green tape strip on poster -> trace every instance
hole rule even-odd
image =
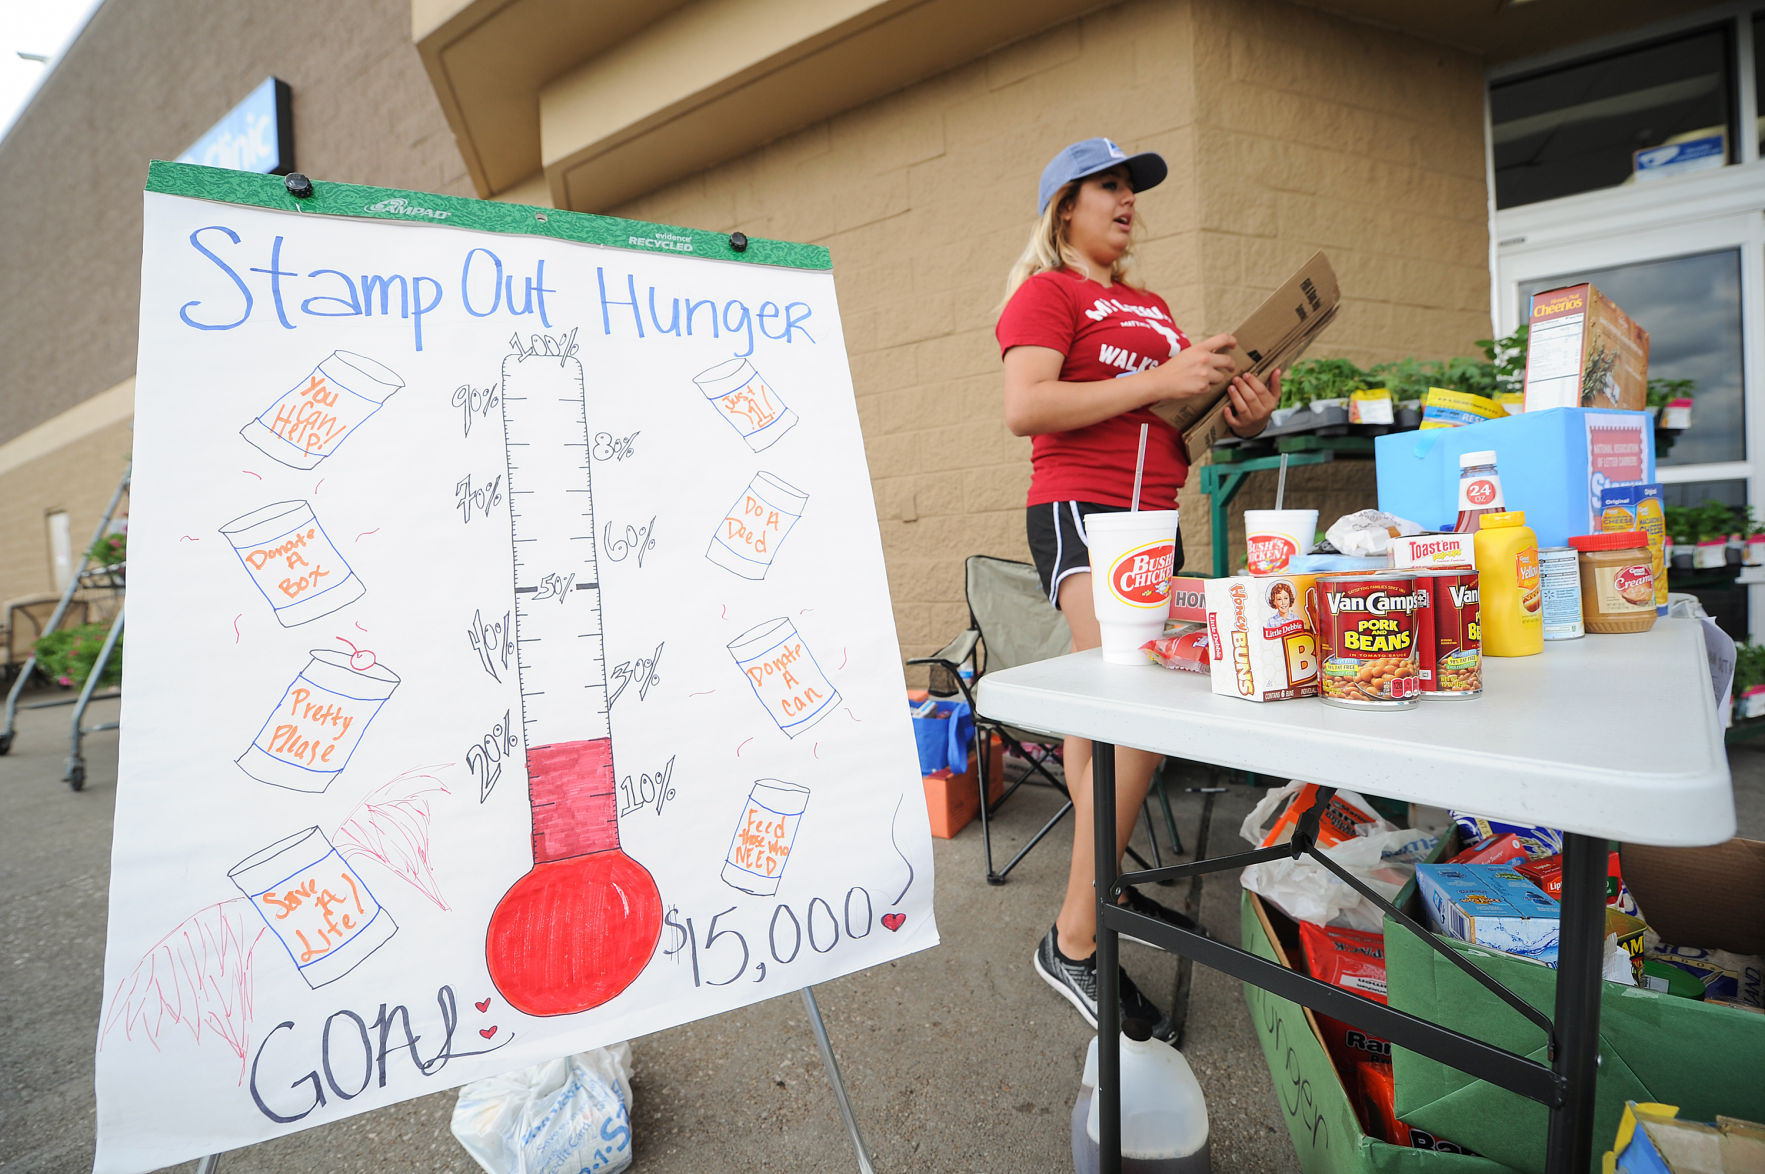
[[[296,213],[446,225],[480,231],[525,235],[641,252],[663,253],[776,267],[815,270],[831,270],[830,252],[823,246],[751,238],[739,253],[731,244],[729,234],[525,205],[402,190],[313,180],[313,195],[300,200],[289,194],[283,177],[155,160],[150,164],[147,191]]]

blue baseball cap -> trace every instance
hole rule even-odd
[[[1044,212],[1055,195],[1065,184],[1117,166],[1125,166],[1136,192],[1147,190],[1163,181],[1169,172],[1163,157],[1153,151],[1129,155],[1109,138],[1097,137],[1073,143],[1058,153],[1042,172],[1039,187],[1038,215]]]

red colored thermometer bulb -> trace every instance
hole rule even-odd
[[[588,488],[590,455],[580,362],[530,353],[504,359],[502,396],[509,461],[508,490],[515,555],[515,629],[532,822],[533,869],[517,880],[494,909],[487,932],[486,955],[491,981],[512,1007],[531,1015],[567,1015],[599,1007],[625,990],[649,963],[660,935],[663,905],[651,874],[621,849],[604,666],[599,589]]]

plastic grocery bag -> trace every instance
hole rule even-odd
[[[1296,921],[1338,925],[1371,932],[1383,931],[1383,915],[1377,907],[1309,856],[1251,865],[1242,872],[1241,883]],[[1353,835],[1320,849],[1328,858],[1387,900],[1392,900],[1413,875],[1415,863],[1425,858],[1439,837],[1414,829],[1400,829],[1374,814],[1364,798],[1352,791],[1338,790],[1335,797],[1339,808],[1360,808],[1364,815],[1353,824]],[[1240,833],[1253,845],[1262,846],[1269,835],[1271,818],[1307,784],[1295,780],[1267,795],[1244,820]]]
[[[628,1169],[632,1162],[630,1107],[631,1048],[623,1041],[612,1046],[557,1059],[462,1086],[450,1126],[455,1137],[488,1174],[611,1174]]]

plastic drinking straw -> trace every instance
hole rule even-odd
[[[1140,491],[1142,482],[1147,441],[1149,430],[1149,424],[1143,422],[1140,429],[1131,511],[1138,512],[1140,499]]]
[[[1289,458],[1288,454],[1283,454],[1280,463],[1278,477],[1277,492],[1273,509],[1279,510],[1283,508],[1284,490]]]

